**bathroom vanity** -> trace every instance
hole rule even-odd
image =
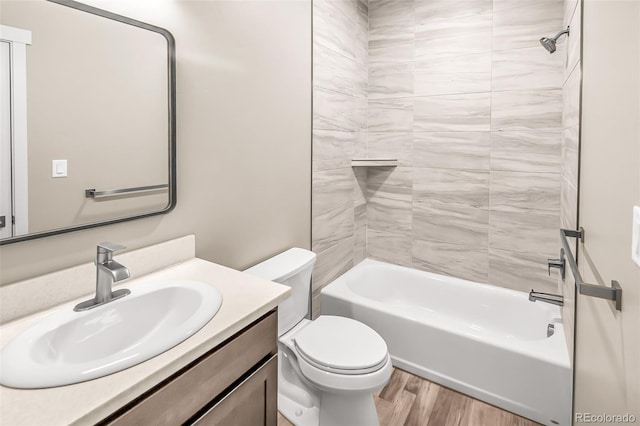
[[[277,425],[277,311],[272,311],[220,345],[106,419],[101,424],[119,425],[146,424],[160,425],[191,424],[205,425],[212,424],[263,425]]]
[[[134,293],[136,287],[161,280],[196,280],[211,284],[220,291],[223,300],[219,310],[207,324],[183,342],[152,358],[124,370],[85,382],[42,389],[17,389],[0,386],[0,424],[14,425],[35,424],[59,425],[80,424],[126,425],[133,424],[252,424],[276,425],[277,414],[277,305],[288,297],[290,291],[287,287],[194,257],[194,236],[189,236],[117,256],[118,261],[130,268],[133,278],[122,283]],[[95,266],[91,263],[0,288],[0,297],[3,301],[3,324],[0,330],[0,348],[4,346],[27,329],[60,309],[71,309],[91,292],[95,284]],[[51,300],[63,293],[68,300],[61,305],[45,307]]]

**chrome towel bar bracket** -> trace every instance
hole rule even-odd
[[[584,243],[585,231],[581,226],[579,230],[560,229],[561,242],[570,268],[575,279],[575,284],[580,294],[588,296],[596,297],[612,301],[615,303],[616,310],[621,311],[622,307],[622,289],[618,281],[614,280],[611,281],[611,287],[589,284],[584,282],[582,278],[572,251],[569,245],[568,238],[577,238]]]

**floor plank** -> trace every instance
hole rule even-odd
[[[462,394],[399,369],[394,368],[390,382],[383,388],[373,395],[381,426],[532,426],[541,426],[537,423]],[[278,426],[293,426],[285,417],[278,413]]]
[[[414,375],[411,380],[407,383],[407,390],[415,389],[416,396],[416,401],[409,414],[405,423],[408,426],[422,426],[428,423],[430,418],[440,390],[440,387],[434,383],[422,379]]]

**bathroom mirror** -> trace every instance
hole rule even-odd
[[[0,245],[12,243],[171,212],[176,203],[175,148],[175,44],[172,35],[164,29],[73,1],[63,0],[0,0],[0,44],[2,57],[0,74],[2,107],[0,169]]]

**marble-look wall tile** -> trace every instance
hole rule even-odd
[[[368,5],[369,32],[373,34],[388,34],[393,37],[401,37],[401,33],[407,33],[414,30],[412,28],[415,22],[414,13],[414,0],[369,0]]]
[[[354,231],[354,204],[352,200],[349,202],[328,210],[324,210],[314,212],[312,220],[312,250],[317,253],[324,251],[341,241],[353,235]]]
[[[413,132],[413,165],[419,167],[476,170],[489,170],[490,166],[491,138],[489,132]]]
[[[571,73],[564,85],[562,90],[562,94],[564,105],[562,117],[562,124],[563,128],[567,128],[575,126],[579,124],[580,116],[580,101],[581,79],[581,71],[580,66],[576,66]]]
[[[577,189],[564,178],[561,178],[561,205],[560,224],[563,229],[578,229],[577,217],[578,213],[578,194]]]
[[[313,173],[312,182],[312,213],[314,216],[319,213],[336,208],[349,203],[353,203],[354,197],[354,182],[352,168],[342,168],[323,171],[317,171]]]
[[[356,23],[355,52],[355,59],[357,63],[366,65],[368,61],[368,47],[369,13],[368,0],[356,0],[356,10],[357,14]]]
[[[434,19],[449,19],[492,13],[492,0],[416,0],[415,5],[415,14],[416,24],[427,23]]]
[[[366,64],[356,63],[355,68],[354,94],[357,97],[366,100],[368,95],[368,68]]]
[[[412,130],[414,121],[413,102],[411,98],[401,98],[397,99],[384,99],[370,100],[368,103],[368,120],[367,124],[369,132],[404,132]]]
[[[355,44],[354,29],[355,27],[353,19],[356,6],[354,1],[313,0],[313,36],[314,44],[320,44],[353,60],[355,59]]]
[[[354,266],[365,259],[367,255],[366,244],[367,227],[366,204],[356,205],[354,212]]]
[[[489,220],[489,209],[462,206],[435,199],[426,199],[420,202],[414,202],[412,216],[413,216],[412,229],[413,237],[421,240],[436,241],[468,246],[478,248],[488,246]]]
[[[550,1],[526,2],[520,7],[499,8],[493,12],[493,50],[504,50],[538,46],[541,50],[538,39],[544,36],[550,37],[556,34],[562,27],[563,3],[557,0]],[[565,42],[560,40],[559,45]]]
[[[371,0],[369,4],[369,32],[368,37],[369,45],[368,58],[370,64],[378,61],[387,62],[407,62],[413,60],[414,52],[414,23],[413,0]]]
[[[424,60],[432,58],[458,56],[491,51],[492,13],[468,16],[457,18],[446,19],[434,18],[416,23],[415,30],[415,60]]]
[[[367,144],[368,134],[366,130],[362,131],[356,132],[355,141],[355,150],[353,158],[367,158]]]
[[[356,167],[352,168],[353,172],[354,190],[354,204],[356,207],[366,205],[368,173],[367,167]]]
[[[321,292],[322,288],[318,288],[312,292],[311,319],[314,320],[318,318],[321,314]]]
[[[540,0],[493,0],[493,12],[502,11],[508,9],[527,7],[531,7],[540,4]]]
[[[385,38],[381,37],[373,38],[371,33],[369,33],[368,48],[368,60],[370,65],[377,62],[392,63],[412,62],[414,55],[414,46],[413,33],[405,39]]]
[[[368,133],[368,158],[390,158],[397,159],[400,166],[411,166],[413,158],[413,132],[401,132],[397,133],[389,132],[384,133]]]
[[[367,171],[353,169],[350,164],[351,159],[358,155],[362,157],[366,156],[367,133],[368,49],[368,0],[313,0],[314,84],[312,210],[312,248],[318,255],[313,276],[312,312],[316,315],[320,312],[320,291],[322,287],[353,266],[355,258],[359,260],[366,254],[366,178]]]
[[[489,283],[519,291],[528,292],[532,289],[543,292],[557,293],[557,279],[555,275],[549,276],[546,265],[547,258],[539,252],[514,252],[491,248],[489,251]]]
[[[355,130],[361,132],[367,131],[368,121],[368,108],[369,110],[368,102],[366,98],[362,98],[356,97],[354,103],[355,101],[354,122],[355,126]]]
[[[535,252],[551,258],[557,251],[559,247],[559,216],[532,212],[508,212],[492,211],[490,216],[489,247],[518,252]]]
[[[563,0],[564,6],[563,26],[565,27],[569,25],[573,17],[577,7],[579,8],[580,0]],[[507,0],[501,0],[504,1],[509,1]]]
[[[368,62],[368,52],[369,42],[368,29],[368,24],[364,27],[359,27],[356,29],[355,50],[355,60],[357,64],[366,65]]]
[[[352,60],[348,59],[341,54],[334,51],[317,43],[314,43],[313,58],[313,83],[315,87],[320,87],[347,95],[354,96],[356,89],[356,63]]]
[[[413,209],[413,237],[422,240],[437,241],[486,248],[488,244],[489,204],[489,173],[454,170],[419,168],[414,168]]]
[[[419,97],[414,97],[414,130],[435,132],[444,131],[490,131],[490,93],[473,93],[471,94],[443,95],[439,96]]]
[[[491,102],[491,131],[506,130],[561,130],[562,120],[562,90],[554,89],[552,90],[537,90],[519,91],[493,92]]]
[[[534,47],[492,52],[492,80],[491,87],[492,91],[539,89],[557,89],[562,87],[563,77],[562,73],[563,61],[563,55],[551,55],[539,45]]]
[[[491,88],[491,52],[443,58],[436,58],[415,62],[415,75],[414,92],[416,96],[468,93],[489,92]]]
[[[413,95],[414,63],[398,63],[376,62],[369,65],[368,82],[368,93],[369,99],[388,98],[396,98],[409,96]]]
[[[412,245],[412,264],[414,268],[484,283],[488,282],[488,252],[486,247],[477,248],[452,244],[443,242],[437,242],[425,240],[414,239]]]
[[[564,78],[566,79],[576,66],[580,59],[581,51],[580,53],[581,43],[581,8],[577,6],[570,22],[570,33],[567,39],[567,52],[564,70]]]
[[[320,130],[313,130],[313,170],[316,171],[350,167],[350,158],[354,156],[355,150],[355,142],[356,134],[353,132]]]
[[[560,173],[561,131],[503,131],[491,133],[491,170],[549,173]]]
[[[356,101],[354,97],[322,88],[318,87],[314,87],[313,92],[313,128],[323,130],[356,131],[355,115],[356,111]]]
[[[317,258],[312,277],[312,287],[313,291],[319,290],[344,273],[353,267],[354,237],[351,236],[335,244],[321,252],[316,252]]]
[[[412,169],[408,167],[398,167],[394,168],[372,168],[368,171],[367,194],[367,215],[368,229],[384,230],[398,234],[411,235],[412,209]]]
[[[490,171],[490,190],[491,198],[490,207],[492,212],[512,212],[527,213],[531,212],[548,214],[558,218],[560,210],[560,176],[557,172],[552,174],[545,173],[511,172],[497,171]]]
[[[463,208],[489,209],[489,171],[474,171],[421,168],[413,168],[413,197],[414,203],[424,203],[434,201]]]
[[[579,161],[578,157],[579,143],[579,126],[578,125],[567,128],[563,131],[561,160],[563,165],[562,170],[562,175],[569,183],[575,187],[578,187],[578,167]]]
[[[374,229],[368,228],[367,233],[367,253],[368,257],[378,260],[403,266],[411,267],[411,239],[404,234],[398,234],[384,230]]]
[[[313,128],[330,131],[319,135],[317,143],[325,142],[314,154],[314,168],[326,176],[313,179],[320,191],[313,198],[321,222],[335,228],[335,236],[318,234],[321,252],[335,255],[340,249],[347,260],[319,255],[320,278],[314,277],[314,310],[319,301],[319,282],[328,283],[347,264],[360,261],[365,254],[382,260],[483,282],[494,280],[497,285],[517,287],[525,281],[544,291],[547,281],[544,259],[557,255],[560,200],[560,162],[562,135],[562,96],[564,37],[556,54],[551,56],[537,44],[540,37],[553,35],[563,26],[558,23],[558,0],[371,0],[333,3],[325,15],[336,14],[338,35],[349,38],[342,50],[331,47],[331,35],[325,32],[319,53],[353,63],[327,64],[317,72],[317,85],[352,95],[350,100],[320,92],[321,109]],[[350,148],[337,144],[346,138],[353,141],[353,157],[398,157],[401,166],[394,169],[343,167]],[[345,240],[351,206],[353,234]],[[345,31],[343,15],[354,27]],[[333,184],[334,197],[322,192]],[[556,180],[557,197],[553,198],[553,176]],[[350,136],[330,134],[336,130],[343,130]],[[339,166],[343,171],[324,169]],[[345,182],[350,171],[350,186]]]

